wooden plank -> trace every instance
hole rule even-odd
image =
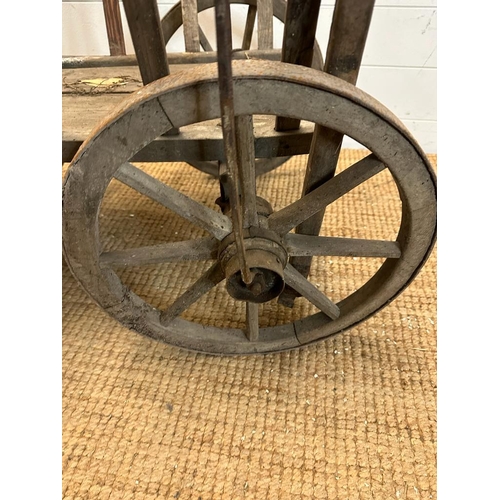
[[[273,4],[271,0],[257,0],[258,29],[258,49],[273,49]]]
[[[315,38],[321,0],[287,0],[287,6],[282,48],[282,62],[311,67],[313,59]],[[297,129],[300,125],[300,120],[286,117],[277,117],[276,122],[276,129],[280,131]]]
[[[224,161],[225,156],[222,138],[207,140],[202,131],[203,126],[190,131],[182,132],[173,141],[168,138],[159,138],[150,144],[134,156],[132,161],[145,162],[166,161],[175,162],[208,161],[213,160]],[[257,158],[287,157],[291,155],[307,154],[310,148],[312,133],[311,127],[308,132],[301,130],[286,136],[273,134],[274,119],[270,123],[269,135],[260,137],[256,136],[255,149]]]
[[[165,244],[105,252],[100,257],[100,263],[115,267],[140,266],[144,265],[159,264],[167,262],[208,260],[217,258],[217,241],[213,238],[200,238],[198,239],[165,243]]]
[[[169,69],[163,36],[160,23],[160,19],[156,0],[123,0],[124,7],[134,47],[135,52],[140,69],[143,82],[145,85],[169,74]]]
[[[178,136],[161,136],[134,156],[133,161],[224,161],[225,156],[223,146],[220,119],[182,127]],[[115,108],[121,104],[124,98],[123,94],[81,95],[63,94],[62,99],[62,132],[63,162],[71,161],[78,149],[99,123],[105,120]],[[308,154],[314,125],[304,121],[299,131],[279,132],[274,131],[274,117],[262,115],[254,116],[255,154],[256,158],[286,157],[291,155]]]
[[[165,184],[129,163],[124,163],[115,174],[115,178],[121,182],[159,203],[163,206],[173,211],[180,216],[207,231],[220,241],[231,232],[232,227],[231,220],[227,217],[219,213],[183,194]]]
[[[136,56],[131,55],[127,56],[92,56],[66,57],[62,59],[62,69],[92,67],[97,68],[101,67],[122,66],[135,66],[138,64]],[[179,64],[204,64],[217,62],[217,54],[214,52],[199,52],[197,53],[169,53],[168,58],[170,65]],[[246,60],[251,59],[280,61],[281,57],[281,49],[271,49],[267,50],[259,50],[237,51],[232,53],[232,60]]]
[[[392,241],[332,237],[304,235],[292,233],[288,233],[285,238],[285,243],[289,256],[337,256],[399,258],[401,255],[401,250],[398,242]]]
[[[89,136],[93,128],[106,118],[112,111],[112,110],[123,102],[124,96],[119,94],[102,94],[93,96],[87,95],[80,95],[62,94],[62,130],[63,142],[73,140],[82,142]]]
[[[124,37],[121,16],[119,4],[119,0],[103,0],[103,7],[109,47],[111,56],[120,56],[126,54]]]
[[[104,93],[125,94],[129,94],[138,90],[143,87],[140,72],[137,66],[124,66],[120,67],[86,68],[64,69],[62,72],[62,94],[85,95],[95,95]],[[102,84],[97,86],[98,81],[102,79]]]
[[[200,52],[200,41],[198,21],[197,0],[180,0],[182,9],[182,18],[185,47],[186,52]]]

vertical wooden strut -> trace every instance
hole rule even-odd
[[[156,0],[123,0],[123,4],[133,43],[135,52],[143,83],[145,85],[170,74],[164,40],[157,3]],[[180,131],[176,128],[172,128],[164,135],[177,135]]]
[[[238,154],[237,143],[236,122],[234,112],[234,101],[232,71],[232,41],[230,7],[229,0],[215,0],[216,34],[218,51],[217,51],[221,116],[225,155],[228,172],[229,196],[235,241],[243,280],[248,285],[254,280],[247,263],[243,234],[243,218],[240,195],[241,189],[240,181],[242,170],[240,162],[243,156]]]
[[[312,64],[316,30],[321,0],[288,0],[287,2],[282,49],[282,62],[311,67]],[[276,118],[276,130],[281,131],[294,130],[299,128],[300,124],[300,120],[292,118],[282,117]]]
[[[182,16],[182,20],[186,52],[200,52],[200,40],[198,22],[197,0],[181,0]]]
[[[123,30],[119,5],[119,0],[103,0],[103,6],[109,47],[111,56],[120,56],[126,54]]]
[[[144,85],[170,74],[163,35],[161,28],[160,19],[156,0],[123,0],[124,7],[135,51]]]
[[[264,50],[273,48],[273,0],[257,0],[258,31],[258,49]]]
[[[354,85],[356,84],[373,11],[375,0],[337,0],[334,11],[325,63],[324,71],[340,78]],[[314,131],[303,188],[302,195],[304,196],[333,177],[335,172],[340,153],[343,135],[324,127],[317,125]],[[324,215],[324,209],[295,228],[297,234],[318,235],[320,231]],[[306,278],[309,274],[312,257],[293,257],[290,262]],[[281,304],[292,307],[294,299],[297,295],[293,289],[287,287],[278,299]]]
[[[257,9],[255,5],[249,5],[248,8],[246,21],[243,38],[242,45],[242,50],[248,50],[250,49],[252,37],[256,19]]]

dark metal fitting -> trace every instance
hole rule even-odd
[[[224,270],[226,274],[226,285],[228,293],[237,300],[247,301],[257,303],[267,302],[280,295],[283,290],[285,285],[283,267],[279,258],[271,252],[255,249],[246,250],[246,256],[248,265],[253,276],[252,282],[248,285],[243,282],[238,256],[234,254],[225,266]]]
[[[247,284],[243,282],[239,258],[235,242],[235,237],[233,233],[222,240],[219,249],[218,257],[225,274],[227,291],[234,299],[259,303],[267,302],[278,296],[283,290],[285,284],[283,270],[288,260],[288,255],[278,236],[273,232],[267,229],[259,227],[251,227],[243,231],[246,260],[252,276],[252,282]]]

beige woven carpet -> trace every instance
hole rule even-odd
[[[95,305],[80,288],[64,263],[63,268],[63,493],[64,499],[381,499],[436,499],[436,266],[435,251],[415,281],[393,304],[344,334],[294,351],[258,356],[220,357],[193,353],[156,342],[124,328]],[[113,181],[103,204],[101,221],[104,248],[125,248],[193,237],[202,232],[131,189]],[[383,172],[341,199],[325,213],[324,234],[385,239],[395,238],[400,217],[398,192],[387,173]],[[189,263],[127,269],[120,276],[134,291],[158,307],[165,307],[203,271],[207,264]],[[316,258],[310,280],[336,301],[354,290],[371,276],[381,263],[378,259],[329,258]],[[143,164],[142,168],[213,208],[219,190],[215,180],[185,164]],[[271,200],[276,210],[299,195],[306,157],[298,157],[258,180],[258,193]],[[237,326],[244,322],[243,309],[218,288],[184,313],[186,318],[207,324]],[[272,302],[261,308],[261,326],[277,324],[316,311],[301,298],[292,312]],[[340,170],[359,159],[366,153],[347,150],[342,154]],[[437,157],[429,156],[435,167]]]

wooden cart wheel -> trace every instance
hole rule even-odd
[[[165,14],[161,20],[161,27],[166,45],[173,36],[183,25],[182,5],[179,1]],[[256,16],[257,0],[230,0],[230,4],[248,6],[246,24],[244,31],[241,50],[249,50],[252,38]],[[284,24],[286,13],[286,0],[272,0],[273,16]],[[323,59],[319,45],[316,41],[315,43],[312,67],[316,69],[322,69],[323,65]],[[197,0],[197,12],[199,13],[215,7],[215,0]],[[215,50],[215,43],[206,45],[206,35],[202,35],[199,41],[200,45],[197,51],[201,49],[208,51]]]
[[[249,117],[254,114],[271,114],[307,120],[338,131],[362,143],[371,153],[304,197],[270,214],[259,216],[259,224],[247,230],[244,242],[248,260],[262,261],[251,286],[243,284],[238,267],[238,255],[234,250],[231,219],[159,181],[128,162],[139,150],[169,129],[219,117],[217,66],[212,64],[156,81],[129,98],[94,133],[82,146],[69,168],[63,187],[63,250],[69,266],[78,281],[103,309],[127,327],[152,338],[188,349],[210,353],[263,353],[294,348],[334,335],[361,322],[391,302],[411,282],[425,262],[433,246],[436,228],[436,187],[434,175],[426,157],[404,126],[381,104],[352,85],[324,73],[278,62],[260,61],[235,61],[233,67],[236,116]],[[99,215],[102,200],[113,177],[208,232],[209,237],[112,252],[101,249]],[[394,242],[339,238],[335,235],[314,237],[299,235],[290,232],[300,223],[382,171],[396,184],[401,203],[401,222]],[[338,301],[327,296],[291,267],[287,260],[294,255],[322,255],[384,258],[383,264],[360,288]],[[117,273],[118,266],[136,266],[186,260],[212,262],[208,270],[190,278],[192,283],[184,293],[172,298],[163,310],[153,307],[122,283]],[[188,308],[221,282],[217,294],[224,294],[223,304],[244,304],[230,297],[246,300],[246,325],[241,328],[220,327],[181,318]],[[277,296],[284,285],[283,280],[321,311],[277,326],[259,327],[259,308],[276,303],[256,304]],[[251,189],[243,193],[263,214],[274,200],[260,200]],[[245,186],[255,186],[254,170],[241,183]],[[244,133],[252,133],[250,125]]]
[[[183,15],[181,2],[177,2],[161,19],[161,27],[166,45],[175,33],[183,26]],[[248,5],[247,19],[243,29],[242,50],[248,50],[252,39],[257,10],[257,0],[230,0],[231,5]],[[256,175],[260,176],[277,168],[290,159],[290,157],[277,157],[273,158],[260,158],[256,160]],[[214,41],[212,45],[200,28],[199,39],[194,47],[188,35],[186,42],[186,51],[197,51],[201,50],[210,51],[216,48]],[[214,177],[218,177],[218,163],[211,161],[188,161],[190,165]],[[272,0],[273,16],[284,24],[286,13],[286,0]],[[323,59],[319,45],[315,41],[312,67],[319,70],[323,70]],[[198,13],[214,8],[216,0],[198,0],[197,5]],[[194,19],[192,24],[198,22]],[[194,29],[198,29],[197,25]]]

